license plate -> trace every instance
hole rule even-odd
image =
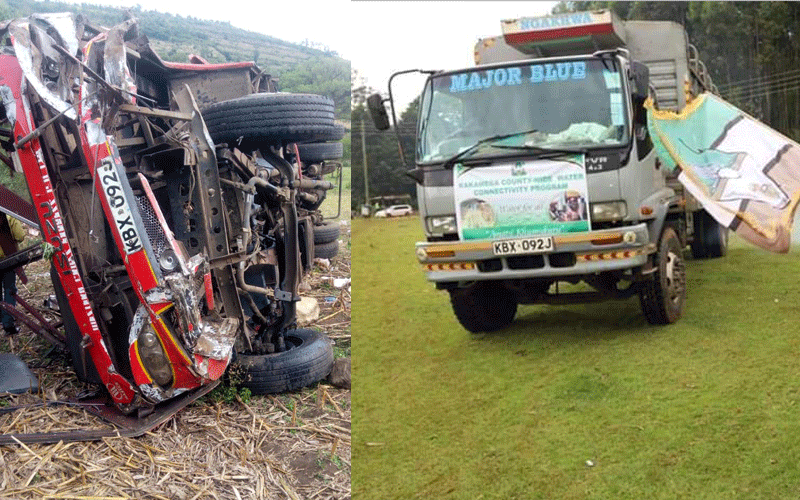
[[[498,256],[524,254],[543,253],[551,251],[554,249],[552,237],[531,237],[529,238],[523,238],[497,241],[493,242],[493,254]]]
[[[100,178],[100,182],[107,201],[111,209],[112,216],[123,243],[126,254],[132,254],[142,249],[141,239],[134,222],[133,216],[120,179],[111,158],[106,157],[97,171]]]

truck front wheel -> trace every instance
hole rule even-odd
[[[682,248],[678,236],[671,227],[666,227],[663,232],[659,244],[658,251],[655,256],[656,260],[656,272],[649,275],[647,281],[643,282],[639,295],[642,310],[649,323],[661,325],[675,323],[681,316],[685,300],[686,290],[685,264],[682,255]]]
[[[296,390],[317,382],[327,377],[331,370],[334,359],[332,344],[324,334],[308,329],[287,330],[286,335],[287,351],[261,355],[238,353],[231,366],[230,375],[237,385],[250,389],[253,394],[270,394]]]
[[[499,283],[495,282],[478,282],[468,287],[449,290],[452,307],[456,317],[463,327],[472,333],[496,331],[505,327],[513,321],[517,308],[517,302],[512,292]]]

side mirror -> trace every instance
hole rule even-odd
[[[632,94],[635,99],[646,100],[649,94],[649,68],[643,63],[636,61],[631,61],[631,68],[633,88]]]
[[[381,131],[390,129],[390,121],[384,105],[383,100],[380,94],[376,93],[369,96],[366,101],[367,102],[367,106],[373,121],[376,128]]]

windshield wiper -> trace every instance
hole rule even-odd
[[[537,132],[537,129],[532,129],[526,131],[497,135],[479,140],[474,144],[466,149],[457,153],[445,161],[442,166],[444,168],[451,168],[456,161],[472,153],[480,147],[491,143],[497,141],[531,133]],[[492,144],[492,147],[512,147],[510,146],[503,146]]]
[[[532,145],[522,144],[524,145],[493,145],[493,147],[503,149],[513,149],[529,151],[533,151],[541,153],[568,154],[588,154],[588,148],[554,148]]]

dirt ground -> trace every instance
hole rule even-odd
[[[46,445],[0,446],[0,499],[188,499],[350,499],[350,391],[323,384],[279,396],[252,396],[248,402],[231,388],[220,387],[180,412],[173,419],[138,438],[108,438],[103,441]],[[25,409],[0,415],[0,433],[45,432],[63,430],[110,427],[106,423],[75,406],[41,406],[41,402],[63,400],[91,387],[77,381],[66,356],[24,327],[16,337],[0,337],[0,352],[18,353],[39,378],[40,393],[15,397],[0,394],[0,408],[28,404]],[[301,286],[301,295],[317,298],[322,313],[311,327],[325,331],[334,343],[336,357],[350,356],[350,287],[336,288],[332,278],[350,278],[350,221],[341,224],[340,253],[328,265],[319,262]],[[53,292],[48,270],[49,262],[40,261],[25,268],[31,281],[20,287],[20,296],[39,308]]]

